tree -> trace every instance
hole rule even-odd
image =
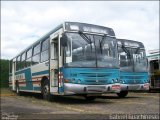
[[[1,59],[0,60],[0,87],[9,87],[9,60]]]

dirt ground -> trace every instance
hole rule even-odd
[[[18,96],[12,92],[8,92],[4,91],[6,92],[1,93],[1,119],[5,119],[9,118],[16,119],[133,119],[133,118],[137,119],[141,118],[142,119],[146,118],[149,119],[159,119],[159,113],[160,109],[159,105],[160,99],[160,94],[158,93],[138,93],[130,92],[126,98],[118,98],[116,94],[106,94],[101,97],[97,98],[96,100],[91,102],[87,101],[82,97],[78,97],[68,96],[69,97],[61,96],[55,96],[53,100],[54,101],[49,102],[44,100],[39,96],[41,95],[29,94],[25,94],[21,96]]]

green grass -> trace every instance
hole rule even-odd
[[[12,92],[9,88],[1,88],[0,90],[1,92],[0,93],[3,94],[13,94],[13,90]]]

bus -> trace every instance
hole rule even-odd
[[[145,50],[143,43],[136,41],[124,39],[117,39],[118,49],[118,54],[120,69],[120,74],[121,92],[116,94],[120,97],[124,97],[127,96],[129,90],[130,91],[139,91],[144,90],[142,91],[149,90],[149,85],[148,68],[148,63]]]
[[[157,49],[153,50],[151,50],[149,51],[149,55],[146,57],[148,57],[149,65],[150,70],[149,68],[150,74],[150,88],[148,89],[153,90],[159,90],[160,92],[160,51]]]
[[[18,94],[22,92],[26,92],[41,93],[44,99],[50,100],[52,95],[80,95],[84,96],[88,100],[93,100],[104,93],[116,93],[120,91],[119,74],[119,70],[117,48],[117,41],[115,37],[115,34],[112,28],[105,27],[91,24],[75,22],[65,22],[60,25],[48,33],[31,45],[17,55],[17,56],[10,60],[10,65],[9,84],[10,88]]]

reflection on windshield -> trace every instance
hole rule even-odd
[[[118,63],[116,53],[116,40],[112,38],[104,36],[102,36],[86,34],[83,33],[84,35],[77,33],[66,33],[68,40],[69,41],[71,42],[70,46],[72,49],[72,61],[68,62],[66,65],[66,66],[71,67],[108,67],[113,68],[118,67]],[[66,48],[66,54],[70,52],[67,51],[70,49]],[[69,47],[68,45],[67,47]]]
[[[136,49],[131,50],[133,51],[133,57],[135,69],[135,71],[139,72],[143,71],[147,71],[147,61],[146,57],[145,50],[142,49],[141,51],[139,48],[138,52]]]
[[[142,48],[140,47],[132,47],[126,46],[128,47],[122,47],[122,45],[119,45],[118,47],[118,51],[120,63],[120,69],[123,71],[132,71],[143,72],[147,71],[147,61],[145,51],[143,47]]]

